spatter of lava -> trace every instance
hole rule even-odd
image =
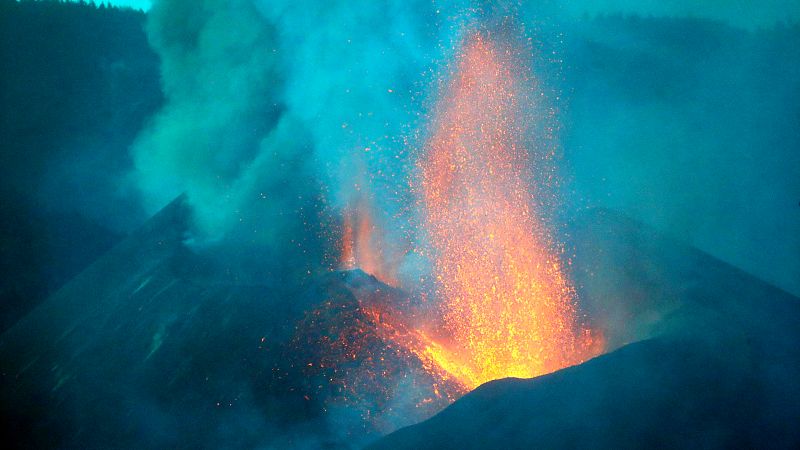
[[[309,311],[297,328],[292,344],[292,366],[306,385],[302,390],[311,398],[324,398],[325,408],[340,403],[355,407],[371,425],[390,430],[400,416],[416,420],[434,413],[464,393],[487,381],[508,377],[534,377],[585,361],[602,350],[603,338],[593,333],[579,315],[576,293],[560,260],[563,252],[537,207],[551,201],[553,185],[532,186],[530,179],[554,180],[546,157],[531,158],[531,123],[539,120],[533,107],[537,90],[518,49],[506,39],[494,39],[489,32],[476,32],[466,38],[436,105],[426,141],[418,161],[419,177],[414,189],[419,198],[420,232],[428,241],[416,251],[431,258],[436,302],[413,302],[403,291],[378,283],[346,282],[348,292]],[[340,269],[359,268],[394,286],[397,260],[388,261],[381,247],[383,228],[375,225],[372,208],[361,188],[355,202],[345,213]],[[410,395],[398,394],[404,382],[411,383]],[[398,403],[402,399],[411,400],[411,409]]]
[[[526,147],[531,122],[539,119],[533,111],[533,83],[513,46],[493,39],[489,33],[475,33],[467,39],[457,59],[456,67],[435,109],[434,121],[419,164],[421,179],[419,190],[423,224],[431,245],[437,291],[448,339],[438,347],[424,348],[427,355],[469,387],[502,377],[532,377],[582,362],[600,351],[601,341],[579,320],[575,290],[562,267],[559,248],[536,208],[539,203],[525,173],[525,169],[546,170],[544,158],[533,162]],[[536,193],[544,195],[549,186],[537,186]]]
[[[344,408],[359,415],[360,420],[343,421],[344,433],[357,435],[372,432],[387,433],[400,426],[409,425],[435,414],[465,392],[463,386],[426,360],[420,359],[413,350],[418,333],[409,325],[419,321],[420,309],[406,293],[383,283],[359,270],[332,273],[323,281],[321,293],[325,298],[321,304],[305,313],[282,357],[283,362],[275,374],[277,383],[299,396],[306,405],[304,415],[319,415],[336,408]]]

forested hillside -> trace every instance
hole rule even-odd
[[[130,165],[128,149],[143,123],[161,104],[158,74],[158,58],[150,49],[143,29],[145,16],[141,11],[80,3],[2,0],[0,6],[0,194],[0,331],[6,328],[34,305],[106,250],[143,218],[132,191],[118,181]]]

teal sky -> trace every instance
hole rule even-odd
[[[105,2],[113,5],[131,7],[137,9],[147,10],[150,8],[152,1],[150,0],[95,0],[96,3]]]
[[[736,26],[751,29],[762,27],[769,27],[780,21],[784,21],[792,23],[800,21],[800,0],[571,0],[561,2],[560,9],[570,15],[613,13],[637,14],[647,16],[687,16],[720,20]],[[131,7],[148,11],[153,0],[105,0],[114,5]]]
[[[582,14],[615,13],[636,14],[644,16],[692,17],[714,19],[747,29],[753,29],[761,27],[770,27],[779,22],[795,23],[800,20],[800,0],[584,0],[570,1],[566,0],[561,2],[561,9],[569,14],[577,15]]]

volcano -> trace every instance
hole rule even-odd
[[[363,445],[400,426],[409,425],[444,409],[427,421],[400,430],[375,443],[377,448],[499,447],[616,447],[643,442],[668,446],[700,443],[714,449],[741,443],[762,446],[794,447],[800,439],[793,425],[800,417],[800,393],[794,380],[800,375],[797,322],[800,316],[798,299],[710,256],[611,211],[589,210],[572,223],[570,234],[576,253],[572,269],[584,308],[597,318],[611,350],[610,354],[534,379],[503,379],[485,384],[445,407],[465,392],[427,370],[423,360],[397,344],[393,307],[413,316],[416,306],[407,294],[357,270],[323,274],[301,292],[282,292],[269,285],[249,285],[216,275],[216,269],[184,245],[187,212],[182,200],[177,200],[0,337],[4,431],[21,436],[21,446],[81,448],[114,447],[156,448],[294,446],[308,445],[341,448]]]

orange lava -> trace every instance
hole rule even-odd
[[[341,248],[340,265],[342,269],[348,270],[358,268],[390,286],[398,286],[395,256],[385,254],[389,251],[384,238],[383,230],[378,221],[373,218],[372,212],[373,208],[365,193],[359,192],[354,198],[344,213],[343,234]],[[359,190],[363,189],[359,184]]]
[[[423,221],[433,252],[436,293],[442,304],[441,312],[445,338],[418,340],[415,352],[471,388],[490,380],[507,377],[533,377],[579,363],[598,353],[603,344],[581,321],[577,312],[576,293],[565,272],[559,257],[561,250],[535,209],[536,199],[524,171],[531,163],[526,146],[526,121],[530,121],[531,81],[512,46],[493,41],[488,33],[475,33],[466,40],[452,75],[434,111],[434,121],[419,164],[421,179],[419,190]],[[536,193],[546,191],[546,187],[537,187]]]

